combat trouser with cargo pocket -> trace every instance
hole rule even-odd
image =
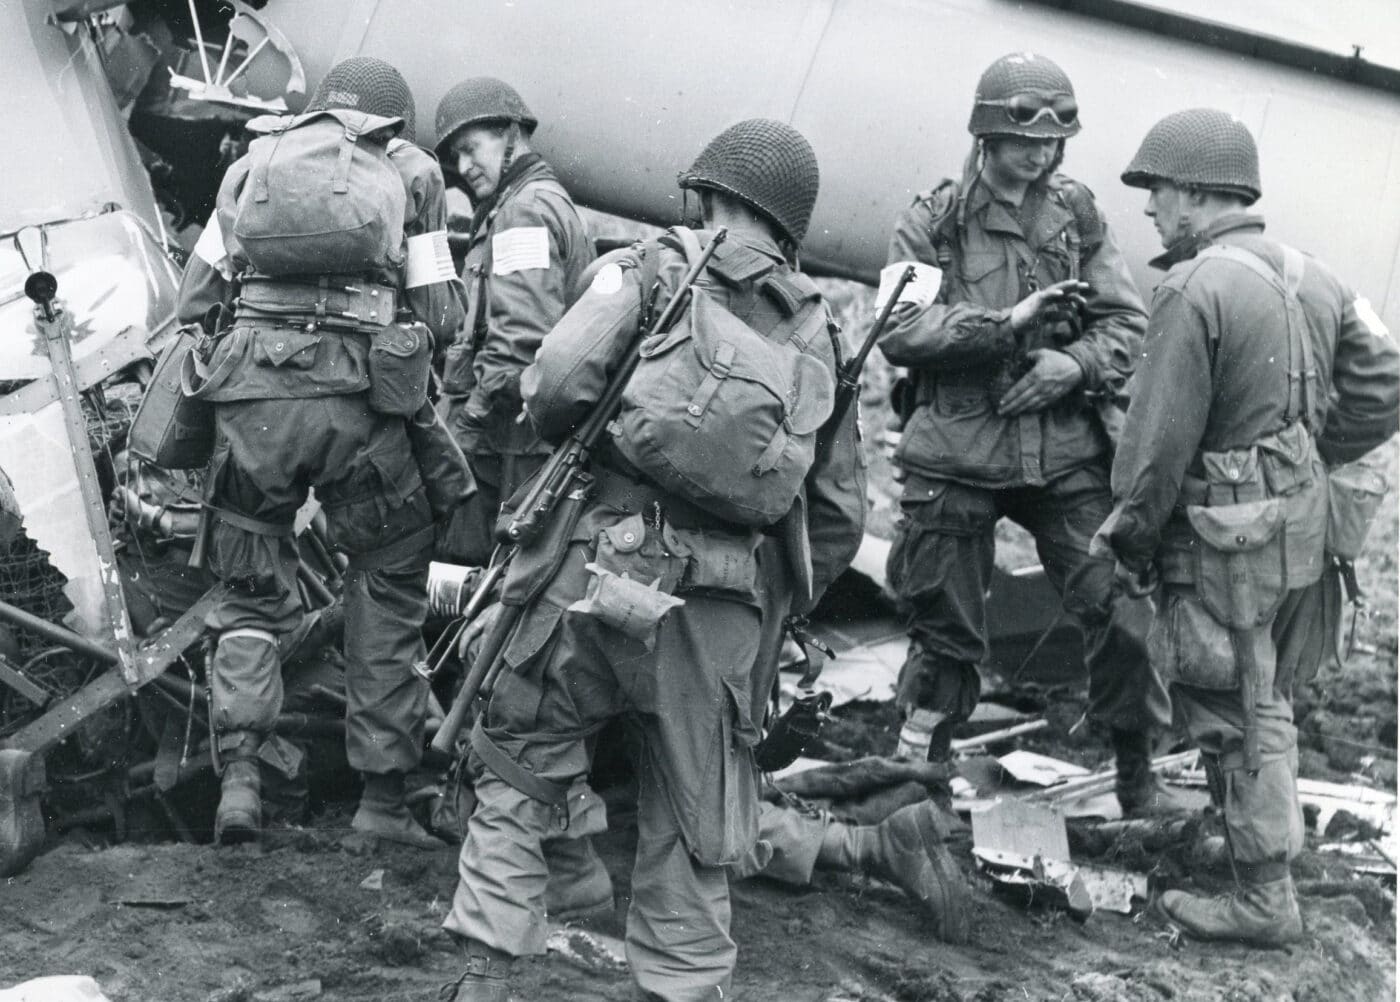
[[[426,576],[432,537],[430,510],[401,418],[371,412],[365,393],[303,398],[220,402],[216,406],[218,436],[207,487],[209,503],[216,511],[209,556],[210,568],[231,590],[206,621],[221,638],[211,668],[214,721],[218,733],[268,735],[282,704],[282,687],[276,637],[296,629],[305,615],[297,588],[297,556],[291,532],[295,515],[313,486],[325,512],[331,545],[351,556],[344,587],[348,757],[351,767],[366,774],[408,770],[419,764],[423,740],[428,685],[411,668],[426,656],[420,631],[426,612]]]
[[[615,715],[631,716],[640,735],[637,851],[626,935],[628,961],[638,986],[657,997],[678,1002],[728,996],[737,949],[729,934],[728,865],[747,853],[758,837],[758,774],[750,751],[759,734],[750,717],[750,676],[758,645],[759,615],[755,600],[757,532],[725,530],[676,517],[684,504],[651,489],[616,491],[605,486],[599,501],[583,513],[557,574],[526,611],[505,649],[505,668],[471,740],[478,802],[459,856],[459,882],[445,929],[517,957],[545,951],[545,837],[573,824],[566,791],[590,766],[585,739]],[[632,587],[653,591],[656,597],[639,596]]]
[[[888,578],[910,633],[910,651],[900,677],[899,700],[901,707],[936,710],[966,720],[979,700],[980,684],[977,667],[989,657],[985,604],[994,565],[996,521],[1006,516],[1031,532],[1047,576],[1082,629],[1089,686],[1088,719],[1099,727],[1146,733],[1169,722],[1166,695],[1146,656],[1145,639],[1153,611],[1147,602],[1113,595],[1113,561],[1088,557],[1089,541],[1112,509],[1106,469],[1086,465],[1043,486],[995,490],[913,475],[908,478],[901,503],[902,515],[888,559]]]

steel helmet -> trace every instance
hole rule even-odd
[[[437,152],[440,160],[447,161],[446,147],[453,135],[467,126],[489,122],[518,123],[527,134],[536,128],[538,121],[514,88],[499,79],[491,77],[474,77],[462,81],[451,88],[439,102],[436,113]]]
[[[805,137],[791,126],[776,120],[758,118],[745,120],[729,127],[709,142],[689,169],[679,175],[678,182],[681,189],[709,189],[724,192],[740,200],[767,218],[794,244],[800,244],[806,232],[819,187],[819,170],[815,154]]]
[[[1026,52],[1007,54],[994,62],[984,71],[978,83],[968,127],[973,136],[1014,135],[1035,138],[1066,138],[1076,135],[1080,130],[1077,101],[1069,78],[1057,64],[1042,55]]]
[[[405,124],[399,136],[412,142],[415,135],[415,106],[412,91],[399,71],[387,62],[371,56],[356,56],[338,63],[330,69],[319,85],[307,107],[307,112],[341,108],[352,109],[382,116],[402,118]]]
[[[1160,120],[1147,133],[1134,157],[1120,177],[1124,184],[1148,189],[1154,181],[1166,181],[1178,186],[1224,191],[1244,197],[1250,205],[1261,196],[1257,145],[1248,128],[1237,117],[1216,109],[1196,108],[1173,113]]]

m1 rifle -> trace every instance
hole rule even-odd
[[[516,554],[538,538],[563,500],[591,488],[592,478],[587,471],[589,458],[620,409],[623,394],[640,360],[640,343],[668,329],[677,321],[689,298],[691,289],[728,233],[726,228],[719,229],[686,273],[675,293],[650,325],[639,323],[637,338],[589,415],[551,455],[528,493],[499,531],[498,544],[490,565],[467,604],[458,627],[448,630],[460,638],[470,620],[482,611]],[[431,745],[435,750],[450,755],[474,700],[503,664],[503,650],[527,604],[502,604]],[[442,646],[440,657],[445,658],[455,644]],[[652,290],[642,289],[643,310]],[[648,253],[659,253],[659,248],[650,248]]]

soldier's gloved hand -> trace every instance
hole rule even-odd
[[[480,644],[481,639],[491,628],[500,614],[502,607],[498,601],[490,605],[471,621],[464,630],[458,644],[457,655],[463,665],[470,665]]]
[[[1036,412],[1049,406],[1080,385],[1083,379],[1083,371],[1071,355],[1051,349],[1035,349],[1026,353],[1033,364],[1031,369],[1004,394],[997,405],[998,414],[1012,416],[1026,412]]]
[[[1115,585],[1121,593],[1133,598],[1142,598],[1153,594],[1159,586],[1159,575],[1154,564],[1148,563],[1137,569],[1132,568],[1119,561],[1115,565]]]
[[[1024,298],[1014,306],[1009,319],[1013,332],[1021,333],[1036,323],[1046,319],[1046,313],[1055,318],[1069,315],[1085,305],[1084,293],[1090,288],[1087,283],[1072,279],[1067,279],[1042,288]]]

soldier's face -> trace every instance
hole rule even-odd
[[[1038,180],[1046,171],[1054,160],[1059,140],[1052,138],[1036,138],[1006,135],[990,138],[985,145],[986,167],[1005,182],[1027,184]]]
[[[470,189],[474,200],[488,197],[495,192],[500,180],[508,139],[506,130],[491,126],[469,126],[452,140],[451,150],[455,157],[458,171]]]
[[[1151,218],[1164,248],[1169,248],[1189,230],[1188,201],[1183,190],[1165,181],[1157,181],[1152,184],[1144,212]]]

